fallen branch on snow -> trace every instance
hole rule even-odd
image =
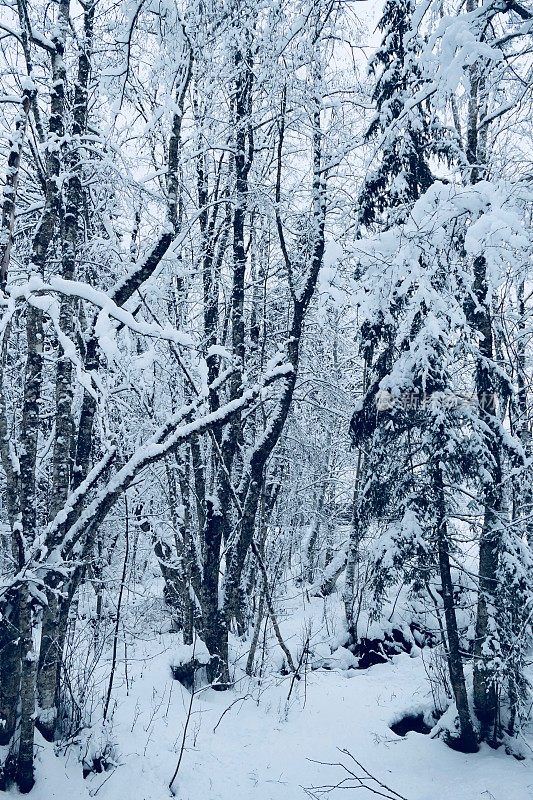
[[[341,753],[349,758],[359,769],[364,774],[360,775],[356,774],[352,769],[342,762],[323,762],[312,759],[307,759],[311,762],[331,767],[340,767],[347,775],[335,784],[310,787],[302,787],[308,796],[314,800],[320,800],[327,795],[337,789],[358,789],[362,788],[380,797],[386,798],[386,800],[408,800],[406,798],[371,774],[347,749],[340,749]]]

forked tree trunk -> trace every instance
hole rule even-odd
[[[241,583],[245,561],[255,533],[255,525],[268,461],[283,431],[292,403],[298,369],[302,332],[307,311],[315,290],[319,272],[322,265],[325,245],[325,176],[322,167],[322,134],[320,124],[319,98],[317,96],[313,116],[313,134],[312,145],[313,167],[313,242],[301,289],[297,290],[294,284],[294,264],[287,249],[281,218],[277,214],[277,226],[288,275],[293,307],[287,347],[287,355],[292,371],[283,381],[276,410],[252,452],[249,463],[242,480],[239,501],[242,512],[240,523],[240,534],[229,555],[224,596],[224,606],[226,621],[241,613],[238,606],[242,596]],[[284,133],[285,99],[282,106],[282,119],[278,149],[278,168],[276,190],[276,201],[280,202],[281,161]]]

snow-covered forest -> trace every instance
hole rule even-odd
[[[375,796],[398,800],[533,800],[533,96],[533,2],[522,0],[0,0],[0,792],[46,800],[98,796],[100,800],[333,800]]]

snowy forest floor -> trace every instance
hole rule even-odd
[[[349,751],[371,774],[408,800],[533,800],[533,751],[522,761],[484,746],[478,754],[466,755],[450,750],[441,739],[414,732],[400,738],[388,726],[408,711],[428,710],[432,707],[426,654],[398,655],[391,662],[362,670],[340,668],[307,670],[300,681],[270,672],[260,683],[237,671],[235,687],[223,693],[204,688],[195,694],[180,769],[174,785],[175,796],[183,800],[306,800],[306,789],[334,785],[347,776],[339,761],[363,774],[340,749]],[[83,779],[79,754],[85,745],[54,752],[53,746],[38,738],[37,784],[31,796],[35,800],[97,797],[101,800],[160,800],[171,795],[167,786],[178,762],[191,694],[171,677],[170,667],[177,634],[160,633],[128,647],[127,682],[123,658],[119,665],[113,695],[116,701],[111,727],[104,736],[114,743],[115,767]],[[295,655],[310,631],[314,653],[325,652],[339,640],[341,612],[340,600],[334,596],[327,601],[312,599],[304,609],[288,608],[282,630]],[[339,789],[318,796],[332,799],[376,797],[365,789]],[[271,666],[278,657],[274,638],[267,641]],[[98,735],[94,726],[87,746],[98,749]],[[232,654],[239,664],[238,642]]]

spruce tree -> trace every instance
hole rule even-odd
[[[458,436],[455,416],[443,410],[450,383],[445,364],[446,341],[449,319],[433,312],[446,281],[446,270],[435,269],[424,249],[415,247],[403,273],[393,269],[389,293],[384,295],[385,303],[363,330],[364,351],[374,355],[369,388],[351,422],[355,440],[372,454],[366,460],[364,488],[360,495],[356,517],[359,523],[379,522],[382,532],[375,555],[374,586],[378,608],[387,586],[396,578],[420,591],[433,573],[439,574],[446,629],[443,640],[458,717],[458,736],[449,737],[453,747],[470,752],[478,749],[468,703],[456,614],[450,556],[453,545],[449,524],[449,501],[445,489],[445,462],[453,462],[448,450]],[[414,27],[415,4],[410,0],[391,0],[385,4],[379,27],[384,37],[369,67],[377,78],[373,96],[377,111],[367,131],[367,139],[378,139],[381,153],[377,166],[368,175],[361,192],[359,217],[361,226],[381,230],[393,228],[400,240],[415,205],[435,182],[428,160],[431,154],[450,157],[452,141],[426,103],[416,102],[416,94],[424,83],[417,60],[423,42]]]
[[[413,27],[415,4],[412,0],[387,0],[378,27],[382,34],[381,44],[369,63],[369,72],[376,80],[372,98],[377,110],[366,132],[366,140],[376,142],[380,151],[378,163],[367,175],[360,197],[360,223],[365,226],[380,222],[386,224],[392,219],[398,219],[409,210],[410,204],[428,189],[434,179],[428,161],[428,155],[436,149],[435,137],[427,104],[414,103],[414,96],[421,86],[422,79],[417,61],[422,45],[421,38]]]

